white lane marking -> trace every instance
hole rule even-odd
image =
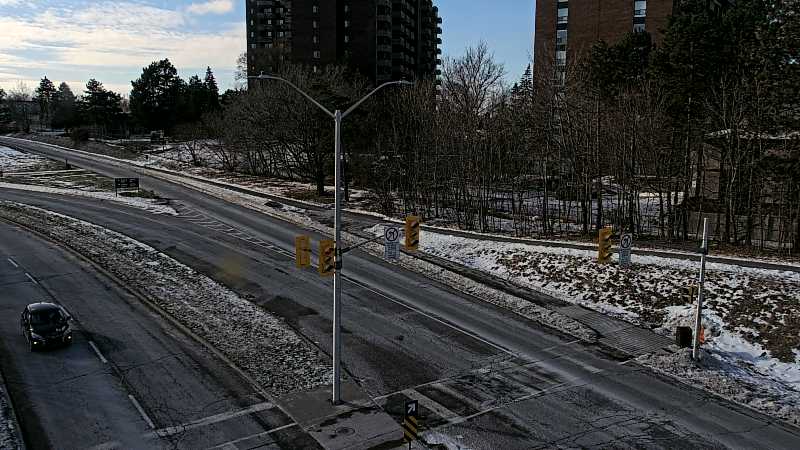
[[[390,301],[420,314],[445,326],[459,332],[483,343],[500,351],[512,356],[518,357],[518,355],[511,351],[491,342],[471,332],[437,318],[415,307],[395,299],[360,282],[345,276],[344,279],[350,282]]]
[[[237,448],[236,445],[241,442],[253,439],[264,437],[276,432],[289,428],[294,427],[298,425],[297,423],[292,423],[286,425],[275,428],[262,432],[252,435],[244,437],[234,440],[212,447],[207,448],[206,450],[221,450],[231,448]]]
[[[183,424],[165,428],[154,431],[154,434],[160,437],[167,437],[197,428],[203,427],[239,417],[274,408],[276,406],[269,402],[263,402],[241,410],[231,411],[210,416]]]
[[[129,394],[128,397],[134,406],[151,429],[156,429],[155,425],[151,419],[146,413],[142,407],[133,395]]]
[[[28,279],[35,284],[39,284],[30,274],[26,272],[25,274]]]
[[[107,364],[109,362],[108,361],[103,355],[100,351],[99,349],[93,341],[87,341],[103,364]]]
[[[19,268],[19,265],[10,257],[6,259],[16,268]]]

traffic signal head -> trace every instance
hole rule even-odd
[[[332,240],[320,240],[319,263],[319,273],[323,276],[332,276],[335,271],[335,242]]]
[[[299,268],[311,267],[311,242],[309,236],[297,236],[295,241],[296,257],[296,266]]]
[[[598,236],[598,263],[606,263],[610,261],[612,253],[611,250],[611,242],[612,230],[609,226],[600,230]]]
[[[420,239],[420,219],[416,216],[407,216],[405,224],[405,247],[407,251],[413,252],[418,250]]]

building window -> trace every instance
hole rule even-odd
[[[279,19],[278,21],[278,25],[284,25],[284,21],[283,19]]]
[[[646,28],[644,23],[635,23],[633,26],[633,30],[635,33],[639,33],[644,32]]]
[[[318,27],[318,23],[315,19],[313,22],[312,20],[312,28],[317,29]]]
[[[267,25],[272,25],[272,19],[268,19],[267,21]]]
[[[559,8],[557,14],[557,23],[567,23],[568,21],[568,8]]]
[[[281,38],[283,38],[285,35],[284,31],[279,31],[278,33],[278,37]]]
[[[634,2],[634,17],[644,17],[646,16],[647,4],[646,0],[637,0],[635,1]]]
[[[566,60],[567,56],[566,55],[566,51],[562,50],[560,50],[556,52],[556,65],[559,66],[565,66],[566,64]]]
[[[312,38],[312,40],[314,44],[318,44],[319,42],[319,36],[315,35]]]
[[[316,14],[317,13],[319,12],[319,7],[317,5],[313,5],[312,10],[312,12]]]
[[[314,60],[315,59],[320,59],[321,55],[320,51],[319,50],[315,50],[313,53]]]
[[[557,30],[556,35],[556,45],[560,46],[562,45],[566,45],[567,43],[567,30]]]
[[[349,35],[345,35],[344,37],[344,41],[345,43],[349,43]]]
[[[350,8],[349,10],[349,5],[345,4],[347,5],[344,5],[344,11],[345,13],[349,12]]]
[[[257,44],[253,43],[252,45],[251,43],[251,49],[255,49],[257,48]]]
[[[318,71],[318,66],[314,65],[313,68],[313,73],[317,73]]]
[[[344,26],[345,28],[349,28],[350,24],[350,21],[349,20],[345,20],[344,22]]]

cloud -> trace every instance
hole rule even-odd
[[[232,11],[234,7],[232,0],[210,0],[204,3],[193,3],[186,9],[189,13],[198,15],[213,14],[225,14]]]
[[[52,69],[69,70],[86,78],[95,77],[101,80],[111,72],[135,79],[143,67],[156,60],[168,58],[180,69],[193,69],[204,68],[208,65],[221,71],[234,68],[236,57],[245,49],[245,21],[222,23],[212,30],[192,31],[187,24],[184,12],[164,9],[133,2],[101,1],[76,9],[48,8],[31,16],[19,17],[0,16],[0,72],[10,73]]]

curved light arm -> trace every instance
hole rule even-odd
[[[283,78],[275,76],[262,74],[255,76],[250,76],[247,78],[254,79],[266,79],[280,81],[285,83],[291,86],[295,90],[322,110],[328,115],[333,118],[335,118],[335,114],[314,99],[291,82]]]
[[[342,119],[354,111],[360,105],[374,94],[383,88],[392,85],[408,85],[413,86],[415,83],[409,81],[402,80],[398,81],[392,81],[384,83],[376,88],[356,103],[349,108],[342,114]]]

